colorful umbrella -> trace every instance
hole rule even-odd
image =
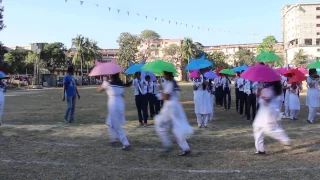
[[[142,67],[142,70],[150,72],[152,72],[159,75],[163,73],[164,71],[168,72],[171,72],[175,74],[177,73],[177,71],[172,63],[166,62],[162,60],[156,60],[147,64]]]
[[[214,79],[218,77],[219,76],[211,71],[207,72],[204,74],[204,77],[210,79]]]
[[[317,58],[316,62],[313,63],[307,66],[308,69],[315,69],[320,68],[320,62]]]
[[[297,69],[305,75],[308,74],[308,70],[307,70],[303,67]]]
[[[262,51],[259,55],[254,58],[255,61],[262,62],[272,62],[281,61],[282,59],[277,55],[276,55],[274,51],[268,52],[266,52]]]
[[[259,64],[254,66],[249,67],[246,71],[241,74],[241,77],[250,81],[257,82],[269,82],[280,81],[281,79],[280,75],[278,74],[271,68],[268,66]]]
[[[6,78],[6,74],[4,74],[4,73],[0,71],[0,79]]]
[[[109,75],[119,73],[124,71],[123,68],[122,68],[118,65],[112,62],[107,62],[109,63],[102,63],[98,65],[95,66],[91,71],[89,75],[90,76],[94,76]]]
[[[220,74],[231,75],[235,75],[235,72],[233,70],[229,69],[223,69],[218,73]]]
[[[274,70],[279,74],[283,74],[286,70],[285,68],[278,68]]]
[[[137,72],[141,72],[142,71],[142,67],[145,65],[142,64],[135,64],[133,65],[126,70],[125,73],[126,74],[135,74]]]
[[[190,71],[189,78],[199,78],[200,77],[199,72],[198,70],[192,70],[194,71]]]
[[[304,74],[300,71],[297,69],[289,69],[284,72],[282,74],[287,77],[290,76],[304,76]]]
[[[307,78],[306,76],[302,75],[303,76],[299,75],[297,75],[293,76],[291,79],[290,77],[289,83],[293,83],[305,81]]]
[[[197,70],[209,67],[213,65],[213,63],[212,62],[205,59],[205,55],[204,55],[199,59],[192,59],[191,57],[190,61],[191,62],[187,65],[185,69],[188,70]]]

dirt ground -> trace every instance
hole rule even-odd
[[[61,102],[61,90],[57,89],[34,91],[21,91],[7,92],[3,121],[4,125],[0,127],[0,179],[77,179],[106,179],[110,180],[123,179],[148,179],[155,180],[172,179],[176,180],[183,179],[277,179],[320,179],[320,125],[317,120],[312,126],[306,122],[308,110],[305,106],[305,93],[301,94],[302,109],[299,116],[299,120],[295,121],[284,119],[282,123],[293,143],[292,150],[287,151],[276,141],[266,137],[265,141],[267,156],[259,156],[253,155],[255,151],[251,122],[239,117],[234,108],[234,97],[232,101],[232,107],[231,111],[225,111],[220,107],[215,107],[215,120],[211,122],[208,129],[198,129],[194,113],[191,85],[182,85],[182,103],[187,114],[190,122],[195,129],[195,135],[187,139],[193,151],[190,157],[178,157],[179,148],[176,144],[174,151],[168,154],[161,153],[162,147],[153,127],[138,127],[137,115],[134,103],[133,88],[128,88],[125,95],[127,123],[124,127],[132,147],[131,151],[125,152],[120,150],[121,144],[116,147],[112,147],[108,145],[109,137],[104,123],[107,112],[107,97],[105,93],[97,94],[95,88],[80,88],[81,98],[77,103],[76,114],[76,122],[71,125],[62,124],[66,103]]]

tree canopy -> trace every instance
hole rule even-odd
[[[27,62],[26,61],[28,54],[30,51],[22,49],[17,49],[9,52],[4,55],[4,66],[7,72],[13,74],[25,73],[27,67],[29,73],[34,70],[32,68],[28,68],[29,63]]]
[[[177,68],[178,65],[180,65],[180,61],[179,60],[181,56],[181,50],[179,46],[175,44],[171,44],[167,46],[163,49],[163,53],[165,54],[165,59],[170,62],[174,64]]]
[[[42,59],[45,66],[48,70],[52,72],[58,67],[60,67],[66,65],[66,55],[65,53],[67,50],[64,44],[59,42],[54,42],[56,43],[47,44],[41,52],[41,59]]]
[[[135,62],[136,62],[136,55],[138,52],[138,47],[140,44],[140,39],[137,35],[133,35],[127,32],[122,32],[124,33],[121,33],[117,41],[117,42],[119,45],[119,54],[117,59],[117,63],[123,68],[125,69],[128,68],[129,64],[130,61]]]
[[[0,0],[0,32],[5,26],[3,22],[3,17],[4,7],[1,5],[2,1],[3,0]]]
[[[306,54],[305,53],[303,50],[304,49],[300,49],[298,53],[297,51],[294,56],[293,63],[296,67],[307,66],[308,64],[308,55]]]
[[[248,49],[244,48],[240,48],[239,51],[237,51],[234,55],[235,61],[234,65],[239,66],[241,66],[245,64],[250,65],[253,63],[254,55],[255,54]]]
[[[153,40],[160,39],[161,36],[156,32],[152,30],[147,30],[149,29],[142,31],[140,35],[141,40],[149,40],[147,41]]]
[[[259,44],[257,48],[259,53],[261,53],[261,51],[269,52],[274,50],[273,49],[273,48],[276,43],[278,43],[278,42],[274,36],[267,36],[267,37],[263,39],[262,43],[260,45]]]
[[[226,57],[224,53],[225,52],[219,51],[215,51],[212,53],[207,54],[206,52],[206,59],[207,59],[213,62],[214,66],[215,69],[219,67],[226,68],[230,67],[229,66],[225,61]]]

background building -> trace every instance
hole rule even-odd
[[[6,47],[8,48],[8,50],[25,49],[26,50],[37,51],[37,49],[43,50],[45,45],[49,43],[30,43],[30,44],[19,46],[10,46]]]
[[[284,49],[284,56],[286,60],[287,58],[287,63],[291,64],[294,58],[294,54],[301,49],[309,56],[310,61],[314,60],[318,57],[320,57],[320,2],[315,2],[311,3],[301,3],[285,5],[282,9],[282,22]]]

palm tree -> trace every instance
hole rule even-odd
[[[76,64],[79,62],[80,62],[81,79],[82,81],[83,77],[83,67],[84,57],[86,52],[86,48],[85,37],[81,35],[77,35],[77,37],[73,39],[72,40],[72,47],[75,48],[76,51],[73,57],[73,63]]]
[[[308,63],[308,55],[306,54],[305,53],[302,48],[301,50],[300,48],[299,52],[295,53],[293,61],[294,65],[298,67],[302,66],[306,66]]]
[[[190,38],[186,38],[183,40],[182,49],[181,47],[181,52],[184,63],[184,64],[188,64],[190,62],[190,58],[194,58],[195,56],[195,49],[197,48],[195,44],[194,44],[192,39]]]

